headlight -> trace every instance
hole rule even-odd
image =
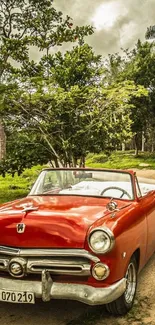
[[[95,228],[89,235],[88,242],[89,246],[93,252],[100,254],[101,254],[105,253],[109,251],[113,248],[115,240],[114,241],[114,236],[111,230],[107,228],[103,227],[104,228]]]

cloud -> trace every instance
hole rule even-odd
[[[96,53],[104,56],[121,51],[121,48],[130,49],[134,47],[138,39],[145,40],[145,33],[148,26],[155,25],[155,0],[84,0],[54,0],[53,4],[56,9],[63,12],[64,16],[68,15],[73,18],[74,25],[91,25],[96,26],[94,34],[85,38],[85,41],[92,46]],[[55,52],[59,50],[65,51],[73,48],[73,44],[67,43],[60,47],[55,47],[50,51]],[[43,53],[37,52],[35,48],[31,48],[30,52],[31,56],[34,60],[39,60]],[[107,8],[104,13],[103,8]],[[94,22],[97,17],[98,21]]]
[[[155,18],[154,14],[155,10],[155,1],[153,0],[105,0],[66,0],[54,0],[54,6],[65,14],[67,14],[72,17],[75,24],[80,25],[92,24],[92,25],[96,26],[95,33],[90,37],[86,38],[86,40],[94,49],[98,54],[106,55],[109,53],[119,52],[121,48],[131,48],[134,46],[138,39],[144,40],[147,27],[155,24]]]

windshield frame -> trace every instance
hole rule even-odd
[[[107,169],[97,168],[76,168],[74,167],[70,168],[64,167],[62,168],[45,168],[41,171],[32,187],[30,193],[29,192],[28,196],[69,196],[88,197],[95,197],[103,199],[108,198],[112,198],[125,201],[125,200],[130,201],[134,201],[135,199],[135,192],[134,188],[132,171],[124,170]],[[119,174],[124,174],[128,175],[131,183],[132,197],[131,199],[124,199],[117,197],[107,196],[86,194],[64,193],[53,193],[49,192],[43,193],[39,193],[35,194],[34,191],[34,189],[37,184],[37,182],[39,183],[40,178],[43,172],[44,172],[48,171],[63,171],[90,172],[103,172]]]

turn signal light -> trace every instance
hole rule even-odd
[[[96,263],[98,264],[95,264],[92,270],[92,275],[95,279],[100,281],[105,279],[109,276],[110,272],[109,268],[106,264],[100,263]]]

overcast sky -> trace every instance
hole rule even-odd
[[[86,39],[86,40],[94,49],[97,53],[105,56],[109,53],[119,52],[121,48],[132,48],[138,39],[144,40],[147,27],[155,24],[155,0],[54,0],[53,4],[55,8],[61,10],[65,15],[67,14],[72,17],[75,24],[78,25],[92,24],[96,29],[94,34]]]

